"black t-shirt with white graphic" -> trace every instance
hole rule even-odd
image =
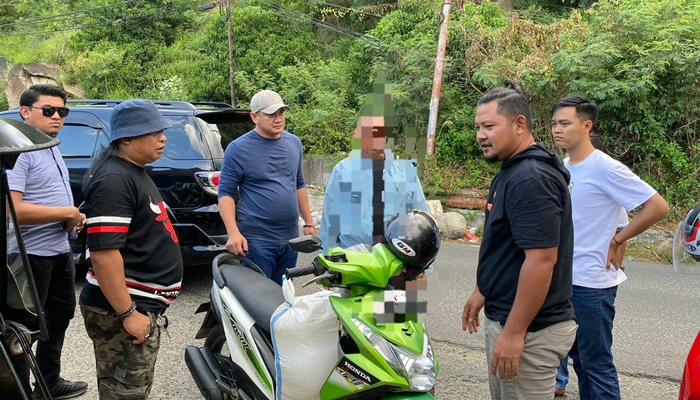
[[[176,298],[181,288],[183,264],[177,237],[157,188],[144,169],[119,157],[112,157],[94,174],[86,191],[85,204],[88,251],[111,249],[119,249],[123,260],[127,288],[139,311],[161,312]],[[89,258],[89,269],[80,299],[81,304],[99,307],[107,310],[114,311],[100,289]]]

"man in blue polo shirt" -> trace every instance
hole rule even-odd
[[[49,336],[47,340],[39,340],[36,350],[36,358],[42,375],[54,399],[65,399],[79,396],[87,391],[87,383],[78,381],[74,382],[60,378],[62,349],[66,330],[73,316],[76,304],[74,282],[75,270],[68,236],[82,229],[85,218],[74,205],[69,183],[68,170],[57,147],[47,149],[21,154],[12,170],[7,171],[10,190],[32,271],[43,309]],[[54,138],[61,129],[70,110],[65,107],[67,96],[63,89],[50,85],[34,85],[21,94],[19,112],[25,123],[38,129]]]
[[[302,168],[302,146],[299,138],[285,130],[285,110],[290,109],[276,92],[264,89],[251,98],[251,118],[255,124],[255,128],[234,141],[226,149],[220,178],[219,197],[220,214],[226,226],[228,237],[226,248],[233,254],[245,256],[263,270],[268,277],[281,285],[285,269],[296,266],[297,254],[289,248],[287,241],[299,235],[297,220],[300,214],[304,221],[304,234],[315,234]],[[234,195],[238,189],[240,197],[238,203],[234,203]]]

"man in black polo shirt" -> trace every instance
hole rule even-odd
[[[484,307],[487,362],[490,366],[489,381],[492,399],[541,399],[553,397],[556,371],[559,361],[572,346],[577,328],[571,303],[573,231],[570,196],[568,191],[569,175],[559,158],[543,144],[535,142],[531,132],[532,120],[529,103],[519,86],[508,80],[505,87],[490,90],[478,102],[475,120],[478,142],[488,162],[502,162],[501,169],[492,182],[486,208],[484,232],[477,271],[477,286],[465,304],[462,319],[463,330],[475,333],[479,326],[479,312]]]

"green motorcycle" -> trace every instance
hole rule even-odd
[[[335,288],[339,295],[329,296],[328,300],[340,324],[337,354],[328,354],[335,362],[319,392],[319,399],[434,399],[431,393],[437,381],[438,367],[425,327],[418,319],[419,313],[425,312],[425,303],[419,303],[411,292],[391,289],[390,279],[415,280],[434,261],[440,246],[440,237],[434,219],[423,211],[413,211],[404,216],[394,217],[386,226],[384,243],[347,249],[331,248],[326,255],[318,255],[312,264],[287,270],[286,279],[314,274],[306,285],[314,282],[327,288]],[[198,311],[208,311],[197,338],[206,338],[204,347],[187,346],[185,357],[190,371],[204,397],[208,399],[281,399],[276,380],[278,376],[270,321],[276,309],[285,302],[281,288],[258,271],[238,265],[237,261],[251,262],[242,257],[222,253],[213,262],[213,284],[210,303],[203,304]],[[320,240],[312,235],[290,240],[289,245],[295,251],[308,253],[320,250]]]

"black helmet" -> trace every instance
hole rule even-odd
[[[418,210],[413,210],[402,216],[396,215],[388,221],[385,231],[385,243],[394,255],[404,262],[404,267],[407,273],[406,279],[413,279],[421,273],[434,261],[440,246],[440,233],[434,218],[426,212]]]

